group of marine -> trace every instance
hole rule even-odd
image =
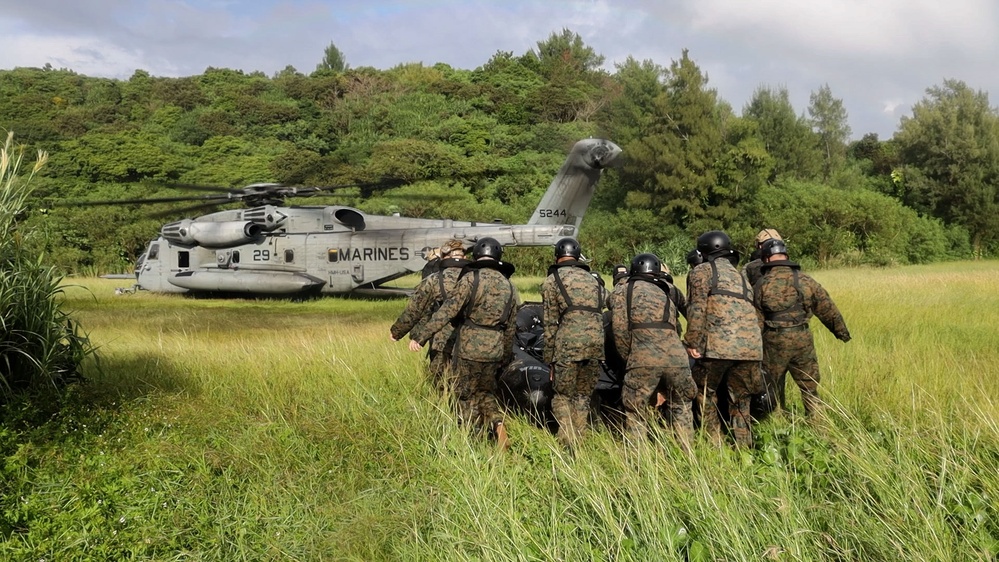
[[[729,435],[737,447],[753,446],[751,403],[752,396],[763,396],[769,410],[783,407],[785,377],[788,372],[801,391],[806,416],[816,416],[822,406],[817,389],[820,377],[809,321],[815,315],[843,343],[851,338],[845,322],[826,290],[789,259],[787,246],[776,229],[764,229],[757,236],[753,257],[740,271],[740,257],[727,234],[718,230],[702,233],[686,259],[690,266],[685,297],[658,256],[650,253],[636,254],[629,266],[615,265],[612,291],[583,261],[580,245],[574,238],[563,238],[554,245],[554,263],[541,287],[544,334],[544,363],[549,367],[553,391],[550,410],[557,423],[557,438],[571,449],[577,445],[595,419],[596,385],[603,365],[616,364],[623,375],[620,400],[625,435],[644,439],[651,424],[665,424],[682,447],[688,451],[697,427],[719,444]],[[409,349],[417,352],[429,343],[430,372],[435,385],[453,395],[459,421],[494,438],[503,450],[510,444],[498,395],[498,377],[510,359],[520,298],[510,279],[515,266],[502,260],[503,247],[493,238],[482,238],[473,245],[469,261],[461,240],[452,240],[440,247],[436,270],[421,281],[400,317],[391,327],[392,342],[410,334]],[[681,331],[679,316],[686,318],[686,334]]]

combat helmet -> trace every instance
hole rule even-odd
[[[440,250],[442,257],[448,257],[452,254],[464,253],[463,245],[461,241],[457,239],[452,239],[440,246]]]
[[[700,251],[695,248],[690,251],[686,256],[686,261],[689,267],[693,268],[700,264],[704,263],[704,258]]]
[[[731,252],[731,238],[725,233],[718,230],[712,230],[704,233],[697,238],[697,249],[701,254],[707,258],[714,258]]]
[[[635,256],[631,262],[630,275],[645,274],[653,275],[661,273],[661,262],[656,255],[649,253],[643,253]]]
[[[478,240],[472,248],[472,255],[473,259],[478,259],[484,257],[492,258],[498,261],[502,258],[502,246],[495,238],[489,237],[485,237]]]
[[[556,261],[565,257],[570,257],[576,260],[579,260],[581,256],[581,252],[579,244],[574,238],[568,237],[559,240],[555,245],[554,255]]]
[[[773,229],[763,229],[756,235],[755,242],[757,247],[762,247],[763,244],[769,240],[782,240],[782,237],[777,230]]]
[[[782,254],[787,255],[788,251],[785,243],[780,239],[770,239],[763,243],[761,250],[761,258],[766,259],[775,255]]]

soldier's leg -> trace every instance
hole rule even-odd
[[[818,363],[813,341],[810,331],[803,331],[795,335],[793,353],[789,366],[789,370],[794,381],[800,390],[806,415],[817,414],[821,407],[821,401],[817,390],[820,380],[820,375]]]
[[[597,362],[560,361],[555,363],[553,387],[555,394],[552,401],[552,411],[559,425],[557,436],[561,442],[567,446],[574,446],[584,434],[588,426],[592,407],[592,395],[597,373],[592,367],[598,367]]]
[[[469,428],[475,428],[479,422],[477,410],[473,399],[475,391],[475,362],[457,359],[453,362],[453,370],[455,379],[454,394],[455,405],[459,423]]]
[[[722,422],[718,406],[717,390],[725,374],[728,362],[723,360],[702,358],[695,363],[692,373],[692,377],[697,387],[697,395],[696,400],[701,419],[701,428],[714,441],[720,444],[722,440]]]
[[[765,330],[763,336],[763,346],[764,356],[762,366],[763,379],[770,407],[774,409],[786,409],[785,396],[786,377],[789,361],[788,353],[784,349],[782,332],[774,330]]]
[[[440,351],[430,350],[429,355],[430,362],[429,367],[431,381],[433,388],[441,392],[445,391],[446,387],[445,382],[445,369],[451,358]]]
[[[593,421],[595,414],[594,410],[595,404],[595,388],[599,373],[599,362],[595,360],[577,361],[575,367],[577,371],[575,376],[576,384],[576,391],[573,401],[573,423],[575,427],[580,428],[579,435],[582,436],[588,429]]]
[[[649,422],[658,415],[655,406],[655,394],[661,378],[661,370],[649,368],[636,368],[627,370],[622,388],[622,403],[625,414],[625,434],[632,439],[643,439],[647,436]]]
[[[493,432],[496,425],[504,420],[499,406],[498,387],[498,375],[501,364],[497,362],[478,362],[470,361],[473,365],[471,369],[473,382],[473,399],[478,425],[477,429],[482,432]]]
[[[687,451],[692,442],[694,429],[693,422],[692,403],[697,394],[697,389],[688,366],[680,369],[667,369],[665,376],[663,377],[666,402],[664,404],[668,422],[682,447]]]
[[[758,361],[735,361],[730,367],[728,373],[728,386],[730,401],[731,426],[733,437],[737,446],[751,447],[753,443],[750,409],[750,399],[752,395],[763,390],[763,382]]]

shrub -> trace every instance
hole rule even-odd
[[[57,296],[61,293],[60,280],[51,267],[43,266],[41,259],[24,248],[17,228],[19,219],[25,212],[30,180],[45,163],[48,154],[40,151],[36,163],[26,177],[18,177],[18,169],[23,158],[23,149],[14,147],[12,133],[8,133],[5,143],[0,151],[0,399],[6,400],[13,390],[43,386],[60,387],[77,376],[76,368],[93,349],[77,323],[58,307]]]

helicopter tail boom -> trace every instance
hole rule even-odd
[[[605,168],[614,165],[618,156],[623,150],[610,140],[589,138],[578,141],[573,147],[564,163],[542,198],[527,224],[532,225],[573,225],[577,230],[594,194],[595,186]]]

